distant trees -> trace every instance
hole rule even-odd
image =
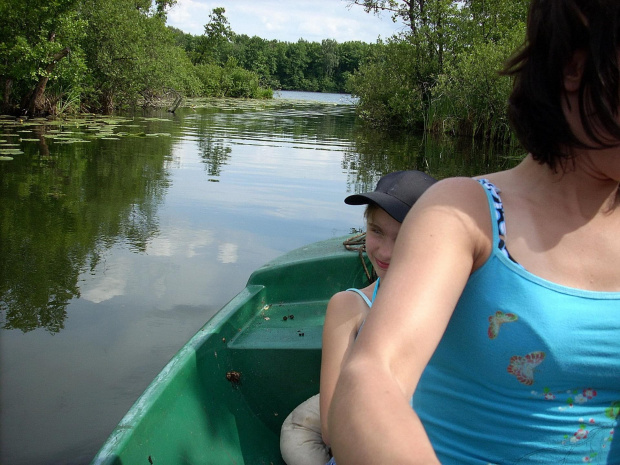
[[[212,14],[211,21],[205,28],[210,28],[204,35],[198,37],[175,30],[177,44],[182,47],[195,65],[236,66],[257,74],[261,86],[278,89],[330,92],[347,92],[347,80],[359,67],[362,61],[370,54],[372,49],[381,44],[369,44],[359,41],[339,43],[331,39],[323,39],[321,43],[308,41],[301,39],[294,43],[282,42],[226,32],[214,37],[213,31],[226,31],[223,22],[214,27],[213,21],[215,18]]]

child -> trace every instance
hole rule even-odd
[[[365,251],[377,276],[377,281],[362,289],[350,289],[336,294],[329,300],[324,324],[320,386],[320,393],[301,404],[288,416],[282,426],[281,441],[282,456],[288,465],[323,465],[330,460],[327,413],[342,363],[361,328],[379,287],[380,280],[385,274],[389,266],[395,241],[402,222],[411,207],[428,187],[437,180],[419,171],[400,171],[385,175],[379,181],[374,191],[347,197],[344,202],[351,205],[368,205],[364,214],[367,224]]]

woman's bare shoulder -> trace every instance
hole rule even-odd
[[[481,176],[480,178],[460,177],[455,177],[445,178],[432,185],[425,193],[422,198],[428,197],[437,199],[438,198],[447,198],[456,201],[472,196],[479,198],[481,193],[483,193],[479,180],[480,179],[486,178],[486,176]]]
[[[425,245],[424,238],[441,237],[451,237],[450,244],[457,246],[457,242],[462,243],[462,250],[467,250],[473,259],[475,268],[485,261],[489,254],[492,236],[492,226],[488,201],[484,189],[476,179],[460,177],[442,179],[430,187],[412,208],[411,213],[405,220],[401,234],[404,230],[412,240]]]
[[[441,180],[430,187],[412,208],[412,217],[430,215],[460,221],[466,220],[464,224],[471,223],[475,224],[480,228],[485,228],[486,224],[490,222],[488,204],[484,190],[476,178],[454,177]],[[450,212],[450,215],[445,215],[444,212]]]

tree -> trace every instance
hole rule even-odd
[[[60,77],[59,64],[73,52],[80,57],[80,41],[83,36],[85,22],[78,14],[78,0],[34,0],[27,2],[16,0],[4,0],[0,5],[0,74],[3,85],[3,110],[9,112],[18,98],[17,108],[24,114],[32,115],[45,110],[44,94],[49,82]],[[73,81],[79,80],[78,76],[73,76]]]
[[[427,130],[447,130],[487,136],[495,134],[505,137],[506,132],[504,103],[507,99],[509,87],[508,79],[499,79],[496,73],[501,67],[501,62],[515,46],[523,40],[528,0],[348,0],[350,7],[356,5],[374,14],[389,12],[394,20],[402,19],[409,27],[408,31],[390,39],[385,50],[364,63],[350,81],[350,91],[360,97],[359,113],[372,124],[423,128]]]
[[[165,25],[166,9],[175,4],[177,0],[30,0],[6,0],[0,3],[0,81],[2,85],[2,103],[4,112],[18,112],[28,115],[55,113],[61,108],[67,109],[66,102],[73,102],[77,108],[85,103],[96,109],[109,112],[119,103],[135,102],[137,98],[151,94],[161,94],[166,87],[179,86],[190,93],[198,93],[199,84],[183,51],[174,44],[174,38]]]
[[[228,20],[224,14],[226,8],[219,7],[213,9],[209,16],[209,21],[204,27],[204,35],[200,37],[199,46],[199,55],[196,63],[211,62],[221,65],[225,63],[220,55],[220,52],[224,45],[231,41],[234,36],[229,24]]]
[[[323,70],[323,74],[328,78],[332,78],[334,74],[338,67],[340,59],[339,48],[338,44],[335,40],[329,39],[324,39],[321,44],[321,58]]]
[[[506,34],[510,34],[510,30],[514,29],[515,25],[522,24],[527,15],[529,0],[464,0],[464,6],[461,10],[464,15],[462,25],[471,39],[468,41],[496,42],[500,41]]]
[[[347,0],[350,9],[353,6],[362,6],[367,13],[372,13],[378,15],[384,12],[388,12],[394,22],[401,20],[407,25],[411,33],[416,34],[420,26],[424,26],[428,23],[428,19],[427,15],[428,5],[432,0],[404,0],[400,1],[396,0]]]
[[[244,34],[239,35],[235,34],[228,48],[227,59],[232,56],[240,66],[247,70],[256,72],[260,78],[261,85],[268,87],[278,88],[280,85],[276,75],[278,62],[276,50],[278,46],[278,42],[274,40],[269,41],[256,36],[250,37]]]
[[[447,0],[348,0],[349,7],[361,5],[367,13],[379,14],[383,12],[389,12],[394,22],[401,20],[407,25],[409,31],[405,34],[414,46],[427,48],[429,60],[435,61],[440,72],[443,66],[443,59],[447,47],[454,42],[454,24],[452,19],[458,14],[460,1]]]
[[[152,7],[150,2],[143,2],[136,7],[135,0],[84,0],[84,13],[88,18],[88,32],[84,47],[88,58],[90,106],[108,113],[120,105],[134,104],[141,98],[149,101],[165,94],[171,87],[190,95],[198,93],[200,85],[193,71],[192,65],[183,51],[175,42],[175,34],[165,26],[165,19],[160,10],[171,2],[156,2],[157,7]]]

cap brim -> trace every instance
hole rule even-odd
[[[403,202],[392,196],[381,192],[368,192],[370,193],[356,194],[352,195],[345,198],[345,203],[351,205],[375,204],[384,210],[393,218],[398,222],[402,223],[411,207]]]

